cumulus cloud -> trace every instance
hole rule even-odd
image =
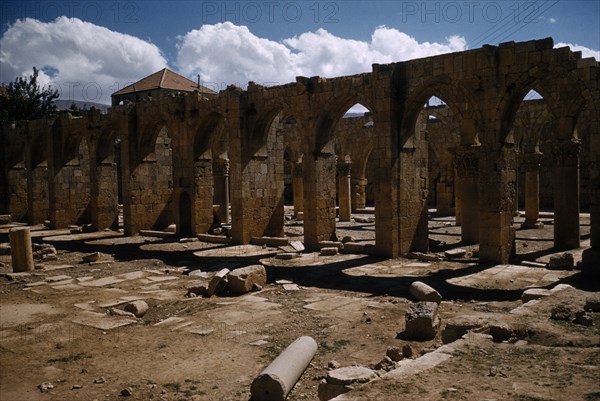
[[[178,38],[177,66],[184,75],[194,75],[199,73],[204,84],[215,89],[222,89],[229,84],[236,84],[243,87],[249,80],[268,85],[281,84],[294,81],[296,76],[311,76],[318,75],[328,77],[353,74],[370,71],[372,63],[386,63],[464,50],[467,46],[464,37],[453,36],[440,43],[419,42],[414,38],[398,30],[381,26],[375,29],[369,42],[342,38],[334,35],[324,29],[304,33],[278,42],[256,36],[243,26],[237,26],[229,22],[212,25],[205,25]]]
[[[582,58],[594,57],[596,60],[600,61],[600,51],[576,44],[572,44],[562,42],[555,44],[555,48],[563,47],[568,46],[573,51],[581,51],[582,53]]]
[[[38,81],[43,85],[52,85],[58,89],[62,98],[104,103],[109,103],[111,93],[145,76],[165,67],[167,63],[157,46],[133,36],[112,31],[108,29],[76,18],[58,17],[55,21],[45,23],[31,18],[18,20],[9,26],[0,40],[0,81],[5,82],[13,81],[18,76],[31,75],[33,65],[42,70]]]

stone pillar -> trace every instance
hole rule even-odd
[[[524,154],[522,166],[525,171],[525,220],[521,227],[523,229],[539,229],[545,227],[539,220],[539,173],[542,154],[541,152],[529,152]]]
[[[34,263],[32,251],[32,247],[30,229],[29,227],[17,227],[9,230],[9,234],[11,249],[11,255],[13,272],[19,272],[34,271]]]
[[[485,151],[481,151],[478,158],[479,176],[479,212],[477,219],[479,226],[479,257],[481,262],[489,262],[499,264],[507,264],[514,252],[515,230],[513,226],[513,221],[515,188],[516,154],[513,144],[505,143],[498,149],[493,142],[486,146]],[[467,217],[463,214],[463,225],[467,224]]]
[[[350,180],[351,162],[347,161],[338,162],[337,167],[338,189],[339,217],[340,221],[351,221],[351,185]]]
[[[580,247],[579,202],[579,164],[580,140],[574,139],[557,141],[553,149],[555,160],[554,185],[554,242],[555,248],[562,249],[571,249]]]
[[[368,181],[365,177],[351,179],[352,193],[352,197],[351,202],[352,212],[356,212],[358,209],[362,209],[366,208],[366,188]]]
[[[463,244],[475,244],[479,242],[479,202],[478,179],[479,172],[478,157],[479,146],[463,146],[455,150],[455,156],[454,160],[457,174],[457,184],[459,195],[459,201],[456,202],[456,209],[460,211],[460,224],[462,225],[461,236]]]
[[[334,154],[326,153],[322,153],[317,155],[305,155],[303,159],[304,177],[303,187],[304,193],[304,231],[305,247],[309,250],[317,250],[319,241],[327,241],[335,238],[336,224],[336,211],[335,206],[336,184],[336,158]]]
[[[213,173],[215,181],[215,186],[214,190],[215,198],[215,202],[220,205],[219,210],[219,217],[222,224],[228,224],[230,220],[230,214],[229,210],[230,206],[229,195],[229,160],[225,159],[218,159],[214,162]]]
[[[462,205],[461,178],[458,174],[456,167],[455,169],[454,189],[455,205],[455,209],[454,207],[456,225],[461,227],[462,223],[462,216],[461,211]]]
[[[436,184],[436,201],[437,215],[442,216],[447,216],[453,214],[452,202],[453,198],[453,188],[451,182],[441,181]]]
[[[214,219],[213,214],[213,195],[214,187],[213,172],[214,164],[212,159],[198,158],[194,163],[194,183],[193,185],[195,193],[192,200],[193,206],[193,216],[194,220],[192,229],[194,233],[199,234],[206,233],[213,224]]]
[[[519,166],[518,168],[519,154],[520,153],[517,149],[515,152],[515,173],[514,171],[515,177],[514,176],[515,186],[515,193],[513,205],[513,217],[518,217],[520,216],[519,205],[519,189],[518,191],[519,185],[518,186],[519,176]]]
[[[301,162],[294,162],[292,168],[292,172],[293,182],[292,180],[293,192],[294,216],[297,219],[299,213],[303,213],[304,209],[303,186],[303,170]]]
[[[95,229],[100,230],[107,228],[118,229],[118,184],[117,165],[114,160],[107,160],[101,161],[96,165],[95,174],[91,174],[91,218],[92,224]]]

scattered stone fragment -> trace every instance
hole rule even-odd
[[[489,333],[492,337],[494,342],[501,342],[509,340],[513,335],[513,331],[511,327],[505,323],[495,322],[497,323],[491,323],[489,327]]]
[[[521,302],[526,303],[532,300],[543,298],[548,296],[551,294],[549,290],[538,288],[531,288],[524,291],[521,297]]]
[[[586,298],[586,302],[584,308],[585,311],[596,312],[600,312],[600,296],[596,295],[596,296]]]
[[[397,362],[403,359],[403,354],[402,350],[398,347],[394,346],[388,348],[386,352],[386,356],[390,358],[392,361]]]
[[[456,248],[458,249],[451,249],[444,252],[445,257],[449,259],[452,259],[461,258],[465,256],[467,252],[466,250],[461,248]]]
[[[285,291],[297,291],[300,289],[298,285],[296,284],[283,284],[283,286],[282,286]]]
[[[182,238],[178,241],[181,243],[197,242],[198,240],[198,238],[192,237],[190,238]]]
[[[357,216],[353,218],[355,222],[360,223],[370,223],[374,222],[374,218],[367,217],[363,217]]]
[[[81,389],[82,387],[81,385],[77,384],[76,384],[72,386],[72,389]]]
[[[266,283],[266,271],[263,265],[253,265],[237,269],[228,274],[227,290],[232,293],[237,294],[244,294],[253,290],[257,286],[263,287]]]
[[[137,317],[139,318],[143,317],[148,310],[148,305],[145,301],[141,300],[137,300],[129,303],[125,305],[124,310],[133,314]]]
[[[386,355],[382,360],[372,366],[371,368],[375,370],[383,370],[387,372],[394,369],[396,366],[394,362],[391,358]]]
[[[209,297],[222,290],[226,288],[227,284],[227,276],[230,272],[230,269],[224,268],[214,274],[210,281],[205,295]]]
[[[42,392],[47,392],[50,390],[54,388],[53,384],[49,382],[43,382],[37,386],[41,393]]]
[[[338,254],[338,247],[325,247],[320,249],[320,256],[334,256]]]
[[[564,254],[551,256],[548,265],[548,269],[563,270],[572,270],[574,267],[574,259],[573,254],[569,252],[565,252]]]
[[[69,226],[69,230],[71,234],[79,234],[83,232],[83,231],[82,227],[76,226]]]
[[[327,369],[330,370],[337,369],[341,367],[341,364],[338,362],[334,360],[330,360],[327,365]]]
[[[404,335],[408,338],[418,340],[430,340],[436,337],[440,322],[438,316],[438,304],[434,302],[418,302],[410,305],[405,317],[406,325]]]
[[[355,239],[351,236],[344,236],[341,240],[341,242],[345,244],[345,243],[350,242],[355,242]]]
[[[94,384],[102,384],[106,382],[106,379],[102,376],[98,377],[94,379]]]
[[[124,397],[128,397],[132,395],[133,391],[134,390],[130,387],[128,387],[120,391],[120,396]]]
[[[572,311],[568,306],[564,305],[560,304],[562,305],[556,305],[552,307],[551,314],[551,319],[555,320],[559,320],[566,321],[571,320],[573,316],[573,312]]]
[[[108,312],[109,315],[119,316],[136,317],[134,313],[126,311],[117,308],[111,307],[113,308],[109,308],[107,312]]]
[[[417,300],[421,301],[434,302],[438,304],[441,303],[442,299],[440,293],[430,286],[420,281],[415,281],[410,285],[409,290],[410,294],[414,296]]]
[[[288,244],[292,247],[298,252],[303,252],[305,249],[304,244],[300,241],[292,241]]]
[[[11,216],[10,214],[4,214],[0,215],[0,225],[12,224],[11,223],[12,221]]]
[[[101,255],[100,252],[96,252],[86,255],[82,258],[82,262],[84,263],[88,263],[98,261]]]

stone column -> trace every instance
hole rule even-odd
[[[579,164],[580,140],[575,138],[568,140],[558,140],[553,149],[555,160],[554,185],[554,244],[557,249],[571,249],[580,247],[579,202]]]
[[[514,179],[515,183],[515,193],[513,205],[513,217],[518,217],[520,216],[519,205],[519,189],[518,191],[519,185],[518,186],[519,176],[519,169],[518,165],[519,155],[519,150],[516,150],[515,153],[515,173],[514,171],[515,177]]]
[[[218,158],[213,165],[213,174],[215,181],[215,186],[214,191],[216,203],[220,205],[219,210],[219,216],[221,223],[228,224],[230,220],[230,215],[229,208],[230,210],[229,191],[229,171],[230,167],[228,159],[224,159]]]
[[[478,146],[470,146],[466,145],[456,149],[454,161],[456,166],[458,195],[459,201],[456,202],[456,209],[460,211],[460,224],[462,225],[461,236],[463,244],[475,244],[479,242],[479,203],[478,180]]]
[[[334,154],[326,153],[321,153],[317,155],[310,154],[303,157],[304,179],[303,185],[304,195],[304,231],[305,247],[309,250],[317,250],[319,241],[328,241],[335,238],[336,224],[336,216],[335,203],[336,187],[335,183],[336,173],[336,158]]]
[[[303,213],[304,209],[303,186],[303,168],[301,162],[294,162],[292,166],[292,177],[293,194],[294,216],[297,220],[299,213]]]
[[[525,220],[521,227],[523,229],[539,229],[545,227],[539,220],[539,172],[542,153],[540,152],[529,152],[524,154],[522,166],[525,171]]]
[[[32,247],[30,229],[29,227],[17,227],[9,230],[9,234],[11,249],[11,255],[13,272],[19,272],[34,271],[34,263],[32,251]]]
[[[337,163],[338,192],[339,214],[339,221],[351,221],[351,185],[350,180],[351,162],[347,161],[343,161]]]
[[[366,188],[368,181],[365,177],[360,177],[362,178],[351,179],[351,185],[352,189],[351,202],[352,212],[356,212],[358,209],[362,209],[366,208]]]

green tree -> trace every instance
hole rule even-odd
[[[7,84],[2,84],[0,88],[0,125],[9,124],[19,120],[31,120],[38,119],[56,112],[56,107],[53,102],[59,95],[57,90],[48,88],[42,90],[37,80],[40,71],[33,66],[33,74],[29,78],[17,77],[14,82]]]

